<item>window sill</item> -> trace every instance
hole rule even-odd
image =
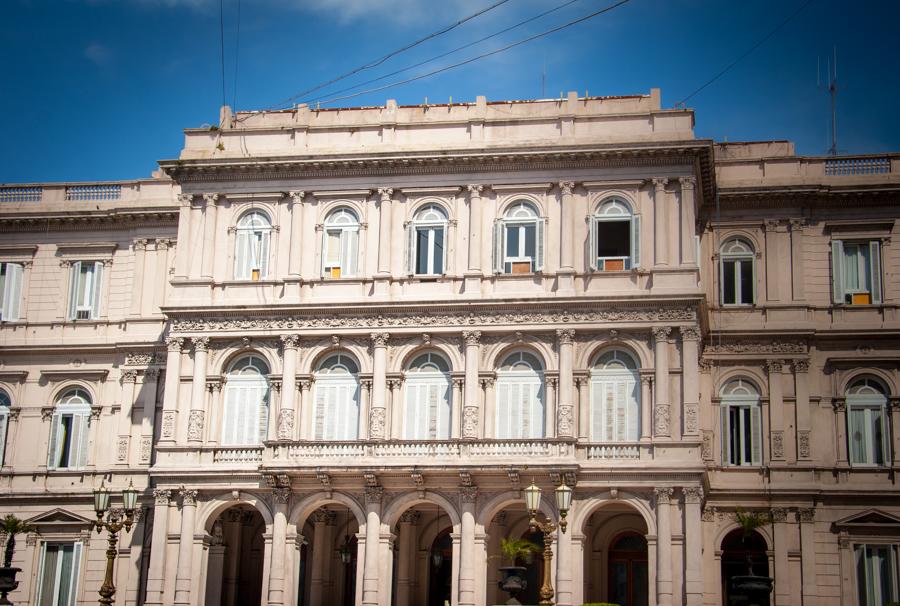
[[[544,271],[535,271],[537,272],[519,273],[495,273],[493,277],[500,279],[532,278],[537,276],[544,277]]]
[[[242,280],[228,280],[219,282],[218,285],[223,286],[236,286],[259,285],[276,285],[280,283],[280,281],[275,279],[265,278],[267,279],[254,280],[250,279]]]

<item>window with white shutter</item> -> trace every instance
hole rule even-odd
[[[352,210],[342,207],[331,212],[326,219],[324,226],[322,249],[322,270],[324,278],[335,279],[357,276],[357,262],[359,254],[359,231],[360,225],[357,216]]]
[[[252,355],[242,357],[233,363],[226,374],[224,390],[224,407],[222,413],[222,428],[221,445],[258,445],[267,439],[270,385],[267,376],[270,371],[265,361],[259,356]]]
[[[258,280],[268,278],[272,224],[267,214],[258,210],[252,210],[241,216],[236,227],[234,276],[236,280]]]
[[[446,440],[450,438],[451,399],[450,367],[444,357],[434,352],[427,352],[416,357],[407,368],[404,384],[405,396],[405,410],[403,428],[404,439],[413,440]]]
[[[589,257],[591,269],[598,271],[608,271],[627,270],[640,266],[640,216],[634,215],[628,202],[620,198],[610,198],[601,203],[596,212],[590,219],[589,242]]]
[[[23,265],[18,263],[4,262],[0,264],[0,321],[7,322],[16,321],[20,319],[20,311],[22,292],[23,270]]]
[[[631,442],[639,440],[640,416],[641,404],[638,371],[637,365],[632,357],[623,351],[615,350],[604,353],[598,359],[591,371],[591,407],[590,411],[591,423],[591,442]]]
[[[407,245],[409,250],[408,273],[418,275],[443,275],[446,271],[447,216],[443,209],[436,205],[432,204],[419,210],[408,227]]]
[[[313,431],[315,440],[334,441],[345,441],[357,439],[359,422],[359,384],[358,379],[359,367],[355,360],[346,353],[339,353],[331,356],[322,362],[315,374],[315,382]]]
[[[39,606],[75,606],[78,594],[78,586],[80,575],[83,546],[82,542],[44,542],[41,546],[35,604]]]
[[[859,606],[883,606],[887,604],[894,604],[900,596],[900,579],[898,579],[898,546],[894,544],[856,544],[854,548],[858,601]]]
[[[529,273],[543,270],[545,220],[539,216],[533,205],[519,200],[510,206],[502,219],[495,223],[494,245],[495,251],[495,271],[508,274]]]
[[[497,439],[527,439],[544,437],[544,379],[543,366],[537,357],[530,352],[520,351],[507,356],[497,373],[496,404],[497,417],[496,422]]]
[[[735,466],[757,466],[762,464],[762,425],[759,390],[746,379],[736,379],[731,381],[722,388],[721,397],[723,464]]]
[[[848,388],[846,396],[849,450],[851,464],[859,466],[884,466],[888,460],[889,429],[887,407],[887,391],[881,382],[873,378],[863,378],[856,381]]]
[[[100,299],[103,264],[98,261],[79,261],[72,264],[70,275],[70,286],[68,320],[89,320],[99,318]]]
[[[87,465],[89,446],[89,432],[91,412],[91,400],[87,392],[78,387],[67,391],[58,399],[51,420],[48,454],[48,469],[81,469]]]
[[[0,465],[5,464],[5,453],[9,416],[11,405],[11,399],[8,393],[0,388]]]
[[[857,241],[832,240],[831,246],[833,302],[837,304],[853,305],[880,304],[882,300],[882,275],[881,242],[877,240]]]
[[[740,238],[732,238],[725,242],[720,249],[719,271],[720,283],[720,300],[723,305],[754,305],[756,297],[756,286],[755,251],[750,243]]]

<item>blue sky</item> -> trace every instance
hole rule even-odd
[[[183,141],[181,129],[216,122],[222,99],[219,0],[4,0],[0,32],[0,111],[5,118],[4,141],[0,149],[0,182],[113,180],[149,176],[157,160],[177,157]],[[572,89],[598,96],[643,93],[660,86],[664,108],[673,106],[764,36],[806,0],[632,0],[609,13],[507,52],[411,84],[342,101],[339,105],[380,105],[390,97],[402,104],[472,100],[481,93],[491,100],[541,97],[544,68],[548,98]],[[897,41],[900,3],[894,0],[816,0],[756,51],[686,104],[696,110],[696,136],[719,140],[790,139],[802,154],[824,154],[829,146],[829,99],[816,82],[817,59],[823,62],[838,48],[838,146],[841,153],[900,151],[900,45]],[[238,0],[224,0],[227,101],[242,109],[264,109],[492,4],[497,0],[241,0],[240,34],[237,30]],[[512,0],[440,37],[323,91],[335,90],[413,64],[489,34],[558,5],[565,0]],[[579,0],[553,14],[474,47],[384,82],[414,75],[500,47],[612,4],[614,0]]]

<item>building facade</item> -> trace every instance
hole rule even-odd
[[[504,603],[508,596],[498,588],[501,538],[543,539],[530,529],[521,489],[533,482],[544,488],[543,515],[559,520],[551,494],[563,482],[575,489],[565,532],[554,535],[552,580],[558,604],[719,605],[728,603],[728,578],[752,570],[775,578],[771,604],[884,604],[898,596],[900,424],[900,259],[892,243],[900,194],[900,156],[798,157],[788,141],[719,144],[693,137],[693,111],[661,109],[658,90],[642,96],[453,104],[236,113],[224,108],[219,127],[186,130],[183,152],[148,180],[116,183],[3,185],[1,189],[0,420],[2,451],[0,514],[14,513],[38,528],[19,542],[13,564],[23,569],[14,604],[93,604],[106,567],[105,540],[91,532],[92,492],[103,481],[116,492],[132,482],[142,493],[138,524],[121,537],[116,565],[117,603],[157,605],[468,606]],[[530,582],[520,601],[536,604],[542,563],[524,562]],[[765,522],[745,537],[737,521],[750,512]]]

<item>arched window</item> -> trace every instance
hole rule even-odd
[[[0,466],[4,463],[5,459],[4,455],[5,451],[6,440],[9,416],[11,405],[11,399],[8,393],[4,390],[0,388]]]
[[[848,433],[851,463],[857,465],[884,465],[887,460],[888,433],[887,404],[887,391],[880,381],[870,378],[862,378],[851,384],[847,391]]]
[[[315,374],[314,440],[355,440],[358,436],[359,414],[359,386],[358,379],[359,367],[355,360],[346,353],[337,353],[323,361]]]
[[[752,305],[755,301],[755,253],[751,244],[741,238],[733,238],[726,241],[720,248],[720,300],[723,305]]]
[[[331,212],[326,219],[324,227],[322,256],[323,260],[323,277],[335,279],[355,276],[357,271],[358,244],[359,234],[359,221],[356,214],[352,210],[342,207]]]
[[[261,211],[253,210],[244,214],[237,223],[236,232],[235,267],[234,272],[236,280],[254,280],[265,279],[268,275],[268,271],[270,252],[270,243],[272,227],[269,217]]]
[[[407,273],[418,275],[443,275],[446,270],[446,243],[447,215],[438,205],[428,205],[418,211],[413,220],[407,227]]]
[[[496,221],[494,227],[494,256],[495,272],[511,274],[542,271],[544,263],[544,242],[545,220],[539,217],[534,207],[528,202],[520,201],[510,205],[503,218]]]
[[[544,438],[544,385],[543,366],[536,356],[528,352],[520,351],[509,355],[502,363],[498,372],[496,395],[496,425],[497,437],[501,439]]]
[[[600,271],[611,271],[631,269],[640,265],[640,216],[634,215],[628,203],[620,198],[610,198],[602,203],[590,221],[589,256],[592,269]]]
[[[0,321],[9,322],[18,320],[20,316],[20,305],[22,289],[23,271],[23,265],[19,263],[4,262],[0,264]]]
[[[725,465],[742,466],[761,466],[762,454],[762,430],[759,392],[753,384],[743,378],[731,381],[722,388],[721,393],[723,461]]]
[[[406,404],[403,436],[409,440],[445,440],[450,438],[451,401],[450,380],[450,369],[446,360],[438,353],[428,352],[417,356],[410,364],[407,370],[404,383]]]
[[[48,469],[76,469],[83,468],[87,463],[89,435],[89,428],[91,413],[91,399],[88,393],[80,388],[74,388],[66,391],[58,398],[51,420],[50,436],[48,454]]]
[[[267,439],[269,404],[269,383],[267,376],[270,371],[265,361],[256,354],[240,358],[231,365],[226,375],[221,443],[223,445],[258,445]]]
[[[597,442],[624,442],[637,441],[640,437],[640,391],[637,365],[632,357],[623,351],[615,350],[604,353],[599,357],[591,371],[591,440]]]

